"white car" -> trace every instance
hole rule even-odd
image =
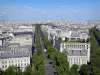
[[[46,49],[44,49],[44,52],[46,52]]]

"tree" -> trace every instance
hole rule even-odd
[[[84,64],[80,67],[79,73],[82,75],[90,75],[90,67],[88,65]]]
[[[24,75],[31,75],[32,73],[32,69],[30,65],[29,65],[25,68]]]
[[[60,38],[59,36],[58,41],[62,42],[60,41],[62,40],[61,37]]]
[[[100,60],[100,49],[98,41],[100,38],[100,32],[99,32],[95,30],[97,29],[94,28],[90,29],[89,33],[90,31],[90,35],[91,47],[91,63],[93,70],[93,74],[96,75],[100,75],[100,62],[99,64]],[[97,41],[97,39],[98,39],[98,40]]]
[[[88,42],[90,41],[90,38],[89,38],[85,41]]]
[[[85,43],[85,39],[84,38],[82,42]]]
[[[4,75],[3,72],[4,71],[0,69],[0,75]]]
[[[100,75],[100,68],[98,67],[94,67],[93,74],[96,75]]]
[[[32,68],[33,68],[32,71],[32,75],[44,75],[44,66],[43,59],[44,61],[43,57],[41,49],[42,51],[41,47],[42,48],[40,40],[41,35],[39,34],[41,34],[40,29],[41,31],[40,26],[38,23],[36,26],[36,32],[35,30],[36,34],[36,51],[32,58],[32,63],[33,61],[32,65],[33,63]],[[30,74],[25,74],[28,75]]]
[[[68,38],[66,36],[65,39],[66,43],[68,40]]]
[[[8,69],[5,70],[5,75],[22,75],[22,72],[19,67],[13,66],[9,66]]]
[[[79,75],[78,70],[78,65],[75,64],[74,63],[70,69],[71,75]]]

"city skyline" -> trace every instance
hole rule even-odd
[[[71,1],[67,0],[66,1],[64,0],[32,0],[34,1],[30,0],[11,0],[3,1],[5,0],[0,0],[0,20],[15,21],[20,20],[24,21],[28,21],[32,20],[30,21],[46,20],[55,20],[53,19],[58,20],[58,19],[71,20],[100,20],[100,14],[99,16],[100,10],[99,10],[100,8],[100,1],[98,0],[74,0],[76,1],[70,0]]]

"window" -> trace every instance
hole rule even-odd
[[[69,60],[70,62],[70,57]]]
[[[78,59],[75,60],[78,61]]]
[[[23,66],[23,64],[21,62],[21,66]]]
[[[2,65],[2,68],[4,68],[4,65]]]
[[[13,59],[12,62],[13,64]]]
[[[80,59],[79,57],[79,61],[80,63]]]
[[[26,38],[26,40],[29,40],[29,38]]]
[[[26,62],[24,65],[26,66]]]
[[[79,63],[80,65],[80,60]]]
[[[26,64],[29,65],[29,63]]]
[[[2,61],[2,64],[4,64],[4,61]]]
[[[7,61],[5,61],[5,64],[7,64]]]

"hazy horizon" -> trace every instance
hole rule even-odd
[[[58,20],[62,19],[67,20],[100,20],[100,14],[99,16],[100,10],[99,11],[100,7],[100,0],[65,0],[67,1],[63,0],[0,0],[0,20],[13,21],[31,21],[48,20]]]

